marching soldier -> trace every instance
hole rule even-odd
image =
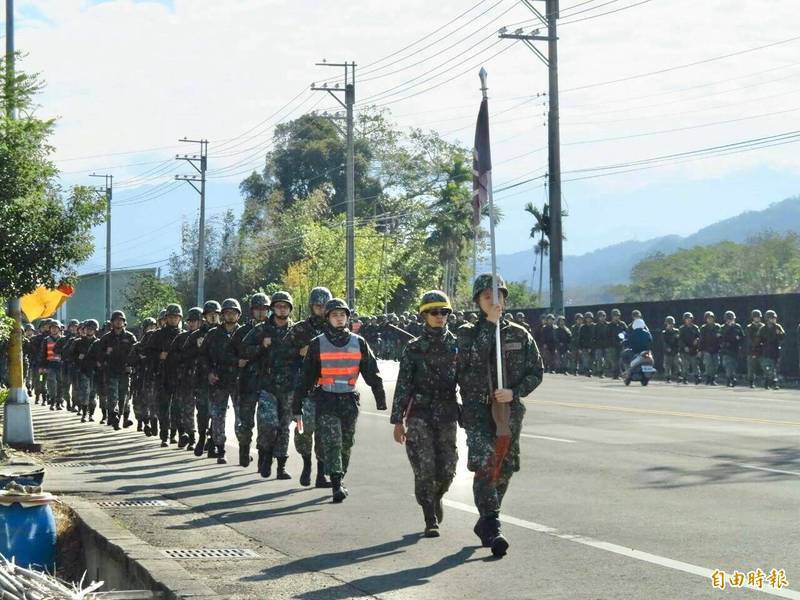
[[[758,333],[763,326],[761,310],[755,309],[751,313],[751,322],[747,325],[746,332],[747,372],[748,381],[751,389],[755,388],[756,379],[760,366],[760,350],[758,340]]]
[[[700,341],[699,348],[702,354],[702,358],[704,370],[704,381],[707,385],[716,386],[716,378],[719,367],[720,337],[720,325],[716,323],[715,316],[712,311],[707,311],[704,315],[704,323],[700,330]]]
[[[583,316],[584,323],[580,328],[578,335],[578,349],[582,374],[588,377],[592,377],[592,364],[595,326],[594,322],[594,314],[588,310]]]
[[[187,329],[178,334],[171,343],[167,360],[170,374],[175,377],[175,386],[172,401],[172,405],[177,415],[177,421],[179,433],[177,448],[182,449],[191,446],[190,450],[194,450],[195,438],[195,424],[194,420],[195,400],[193,393],[195,388],[191,379],[192,368],[187,359],[184,347],[189,336],[200,327],[202,320],[202,308],[194,307],[187,311],[186,322]]]
[[[442,498],[449,488],[454,477],[458,460],[456,438],[460,408],[456,396],[456,361],[458,354],[456,336],[447,328],[447,316],[453,311],[449,299],[444,292],[433,290],[425,293],[421,298],[419,312],[426,323],[420,336],[408,344],[401,358],[390,420],[394,427],[393,437],[397,443],[406,445],[406,451],[414,473],[416,498],[423,511],[426,537],[438,537],[443,514]]]
[[[621,333],[623,334],[627,332],[628,328],[625,322],[621,320],[621,311],[615,307],[611,312],[611,320],[608,324],[608,328],[604,353],[604,358],[607,371],[607,375],[611,376],[615,379],[619,379],[620,369],[620,361],[622,345]]]
[[[661,333],[663,342],[663,370],[666,383],[670,383],[674,376],[676,382],[680,382],[681,374],[679,330],[675,327],[675,318],[672,316],[667,316],[665,320],[665,326]]]
[[[238,372],[236,402],[234,406],[236,418],[235,423],[235,431],[239,445],[239,466],[247,467],[251,462],[250,450],[257,398],[257,378],[256,365],[252,363],[247,355],[243,341],[253,328],[266,319],[269,311],[270,299],[266,294],[256,293],[250,297],[250,311],[251,319],[234,332],[227,347],[227,351],[231,354],[230,360],[237,363]]]
[[[777,367],[780,357],[782,343],[785,337],[785,332],[783,328],[777,321],[777,313],[773,310],[769,310],[765,312],[766,322],[762,328],[758,331],[758,347],[761,360],[761,365],[765,377],[765,381],[764,385],[765,389],[779,389]]]
[[[34,351],[32,340],[35,335],[35,328],[29,323],[24,324],[23,339],[23,353],[25,358],[24,365],[24,377],[27,393],[29,397],[33,395],[34,367],[33,361]]]
[[[111,330],[102,336],[99,341],[99,352],[103,366],[107,388],[106,416],[108,425],[113,426],[115,430],[120,430],[120,417],[122,417],[124,427],[128,427],[133,424],[129,419],[128,395],[131,369],[129,365],[129,357],[137,340],[135,336],[126,329],[126,317],[123,311],[117,310],[111,314]]]
[[[501,531],[499,518],[502,502],[512,474],[520,469],[520,452],[519,441],[525,409],[521,399],[528,395],[541,383],[543,375],[543,363],[536,344],[526,330],[501,318],[508,291],[501,277],[497,276],[499,295],[497,304],[493,303],[493,275],[483,274],[476,278],[473,288],[473,299],[482,312],[477,325],[466,325],[458,331],[459,348],[457,374],[463,405],[463,424],[467,432],[468,468],[474,473],[473,490],[474,500],[480,516],[473,530],[486,548],[490,547],[493,555],[499,557],[505,555],[509,545]],[[503,363],[502,387],[497,386],[498,379],[495,341],[497,327],[500,328]]]
[[[79,411],[77,405],[77,389],[73,387],[75,373],[74,364],[72,360],[72,345],[78,338],[78,327],[80,323],[77,319],[71,319],[68,323],[64,336],[59,340],[58,351],[62,357],[62,365],[60,379],[61,383],[60,388],[61,398],[68,412]]]
[[[45,372],[44,367],[42,346],[45,340],[49,335],[49,329],[50,319],[44,319],[38,323],[38,333],[31,337],[31,368],[33,383],[33,389],[35,396],[35,405],[41,400],[43,405],[47,402],[47,395],[45,381],[43,376]]]
[[[558,316],[556,323],[555,334],[555,369],[557,373],[563,374],[567,374],[569,367],[569,350],[571,343],[572,333],[566,324],[566,320],[564,316]]]
[[[297,323],[289,330],[286,342],[293,347],[296,363],[296,380],[293,384],[295,388],[300,381],[302,360],[306,355],[311,341],[318,336],[326,329],[325,306],[332,298],[332,294],[326,287],[316,287],[310,291],[308,303],[311,314],[306,320]],[[312,398],[302,398],[301,402],[304,427],[302,433],[295,427],[294,442],[296,451],[302,456],[304,465],[299,481],[302,486],[309,486],[311,473],[311,455],[313,447],[317,462],[317,470],[315,488],[328,488],[332,485],[325,479],[325,468],[319,435],[316,431],[316,419],[315,414],[316,404]]]
[[[679,335],[681,350],[682,383],[687,385],[689,374],[693,375],[695,379],[695,383],[699,385],[700,379],[699,364],[697,354],[700,342],[700,329],[694,322],[694,318],[692,312],[685,312],[683,316],[683,324],[679,329]]]
[[[211,419],[211,431],[218,464],[226,464],[225,451],[226,434],[225,423],[229,402],[232,398],[235,405],[237,392],[236,385],[237,365],[227,351],[227,346],[232,336],[240,326],[238,322],[242,312],[238,300],[229,298],[222,302],[222,323],[208,331],[200,349],[200,361],[207,376],[209,387],[209,411]]]
[[[137,431],[144,432],[147,436],[151,436],[150,424],[147,406],[147,397],[148,391],[146,387],[149,381],[147,356],[146,351],[150,337],[156,332],[156,320],[149,316],[141,322],[142,338],[132,348],[129,358],[129,364],[132,370],[131,381],[133,413],[137,421]],[[105,419],[106,412],[105,405],[101,406],[103,418]]]
[[[584,324],[584,315],[581,313],[576,313],[573,324],[570,328],[571,333],[567,371],[577,377],[580,367],[580,358],[579,337],[580,331]]]
[[[736,374],[741,344],[745,336],[742,327],[736,321],[736,316],[734,312],[729,310],[725,312],[724,318],[725,322],[720,331],[721,351],[722,363],[726,376],[726,385],[729,387],[735,387],[736,383]]]
[[[218,302],[211,300],[205,302],[203,308],[203,323],[197,330],[191,333],[184,344],[184,356],[188,369],[188,380],[191,386],[190,395],[195,398],[196,419],[198,440],[193,450],[196,457],[202,456],[204,452],[208,452],[208,458],[216,458],[216,451],[210,429],[210,392],[207,365],[204,361],[200,360],[201,350],[208,332],[220,324],[221,316],[221,307]]]
[[[61,323],[57,320],[50,320],[48,327],[48,334],[43,340],[41,344],[41,351],[39,359],[39,363],[45,376],[47,395],[47,401],[51,410],[62,410],[62,399],[60,394],[61,356],[58,352],[59,341],[61,338]]]
[[[90,352],[92,347],[97,341],[96,333],[99,327],[98,322],[92,318],[83,323],[81,336],[75,343],[72,350],[74,363],[78,374],[78,381],[76,398],[81,414],[81,422],[92,421],[96,406],[96,394],[94,386],[94,375],[98,358],[96,354]]]
[[[375,399],[377,410],[387,410],[385,394],[375,357],[365,340],[356,334],[351,333],[347,327],[351,311],[344,300],[334,298],[325,304],[325,315],[328,325],[323,333],[311,341],[304,359],[301,380],[294,393],[292,404],[293,413],[299,424],[303,418],[303,400],[312,394],[317,406],[317,426],[322,444],[325,468],[331,479],[333,503],[340,503],[350,494],[341,481],[347,472],[355,433],[359,398],[355,388],[359,373],[371,388]]]
[[[602,309],[597,311],[597,322],[594,326],[593,347],[593,351],[594,365],[593,372],[597,374],[599,378],[604,378],[606,371],[610,368],[605,362],[606,349],[609,344],[608,335],[609,337],[609,330],[606,312]]]
[[[169,304],[164,311],[164,326],[153,333],[148,342],[146,352],[150,359],[150,363],[153,367],[153,379],[155,383],[155,393],[152,397],[150,413],[151,425],[151,431],[160,426],[161,447],[166,447],[171,443],[177,443],[177,416],[173,417],[172,399],[175,388],[176,372],[171,372],[169,356],[172,343],[181,332],[180,327],[183,318],[182,307],[177,304]]]
[[[258,325],[244,339],[245,352],[257,369],[257,428],[258,472],[264,478],[270,478],[273,458],[278,458],[277,478],[282,480],[291,479],[285,468],[288,457],[289,437],[289,426],[292,420],[291,395],[296,376],[296,355],[287,337],[292,326],[291,313],[293,309],[293,299],[287,291],[277,291],[271,298],[272,314],[267,321]],[[304,468],[310,483],[310,455]],[[249,433],[253,432],[251,423]]]

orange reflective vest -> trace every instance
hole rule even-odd
[[[358,337],[352,334],[347,344],[343,347],[338,347],[332,344],[324,334],[320,338],[320,355],[321,371],[318,383],[324,391],[338,394],[354,392],[358,377],[360,363],[362,356]]]

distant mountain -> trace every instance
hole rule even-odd
[[[604,301],[606,289],[610,285],[627,283],[633,266],[641,260],[657,252],[671,253],[679,249],[718,243],[724,241],[743,242],[754,235],[769,230],[779,233],[792,231],[800,232],[800,195],[774,204],[761,211],[748,211],[734,217],[717,222],[685,237],[675,235],[659,237],[644,241],[627,241],[609,246],[579,256],[566,256],[564,260],[564,277],[569,297],[583,301]],[[534,260],[538,261],[532,249],[516,253],[497,256],[498,269],[508,281],[531,281]],[[549,270],[546,258],[543,272],[544,290],[548,290]],[[538,289],[539,274],[537,270],[532,288]]]

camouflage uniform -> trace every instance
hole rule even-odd
[[[525,410],[522,399],[534,391],[542,381],[544,369],[542,360],[535,342],[525,329],[504,319],[496,324],[489,322],[483,313],[476,325],[464,325],[458,332],[459,351],[458,355],[457,378],[463,404],[463,424],[467,432],[468,468],[474,473],[473,488],[474,501],[480,516],[475,531],[486,546],[491,546],[494,555],[503,556],[508,544],[500,533],[499,514],[511,477],[520,467],[520,447],[519,442]],[[494,410],[501,410],[507,405],[509,412],[510,444],[507,453],[499,464],[496,452],[497,437]],[[497,327],[500,327],[501,349],[503,360],[503,388],[512,390],[514,400],[508,405],[496,404],[493,398],[497,378],[496,348],[495,343]],[[492,275],[481,275],[475,280],[473,299],[492,285]],[[504,291],[504,284],[500,280],[498,287]]]
[[[726,376],[727,385],[732,388],[736,382],[736,376],[741,343],[745,337],[744,332],[740,324],[734,321],[729,323],[727,321],[720,329],[721,343],[721,353],[722,363]]]
[[[721,329],[719,324],[715,322],[707,323],[706,321],[700,329],[700,343],[699,348],[702,354],[703,367],[705,383],[709,385],[716,385],[716,378],[720,363],[720,333]],[[709,315],[713,317],[713,313],[706,313],[707,317]]]
[[[585,313],[585,323],[579,328],[578,337],[579,373],[592,377],[592,366],[594,342],[594,337],[595,325],[592,321],[594,316],[590,313]]]
[[[31,348],[31,367],[33,383],[33,389],[35,396],[35,404],[41,399],[43,404],[45,403],[47,394],[43,374],[41,370],[44,366],[42,355],[42,345],[49,334],[43,332],[35,334],[30,340]],[[44,329],[40,323],[40,330]]]
[[[153,368],[153,378],[155,382],[155,402],[151,404],[151,428],[156,429],[153,421],[157,418],[160,431],[160,438],[163,446],[176,442],[175,437],[178,429],[177,402],[173,408],[173,394],[176,389],[177,366],[176,361],[177,357],[170,358],[170,350],[174,341],[181,332],[180,327],[166,324],[159,330],[155,331],[149,340],[146,350]],[[162,359],[162,353],[167,355]]]
[[[47,401],[51,410],[60,409],[62,402],[59,389],[61,369],[61,358],[57,351],[58,343],[60,336],[55,337],[51,335],[47,335],[43,340],[41,344],[41,352],[39,362],[40,366],[46,370],[45,375],[45,380],[47,395]]]
[[[674,327],[674,320],[671,327],[666,327],[661,332],[663,344],[663,373],[666,381],[670,382],[673,378],[677,381],[679,381],[681,374],[680,343],[679,334],[679,330]]]
[[[699,362],[697,353],[700,340],[700,329],[695,323],[683,324],[679,329],[679,335],[681,350],[681,374],[683,383],[687,383],[690,375],[694,376],[696,383],[700,381]]]
[[[575,315],[575,321],[570,328],[571,333],[568,358],[567,371],[574,375],[578,374],[580,358],[579,357],[579,348],[578,344],[580,331],[583,326],[583,315],[579,313]]]
[[[99,341],[98,351],[101,357],[106,377],[107,389],[106,415],[107,423],[119,430],[119,419],[121,415],[127,423],[129,416],[128,395],[130,375],[129,357],[137,338],[125,328],[118,334],[112,330],[102,336]]]
[[[209,332],[216,326],[205,322],[187,337],[183,347],[183,353],[187,375],[187,382],[191,390],[189,394],[195,401],[195,406],[197,433],[197,443],[194,450],[196,456],[200,456],[206,448],[211,452],[211,457],[215,456],[216,450],[211,442],[210,421],[210,390],[207,367],[204,361],[200,360],[201,349]],[[208,436],[208,444],[205,443]]]
[[[594,327],[594,333],[592,346],[593,352],[593,373],[597,374],[600,378],[604,377],[607,370],[609,370],[609,365],[605,362],[606,352],[608,345],[609,325],[606,319],[605,312],[599,310],[597,314],[598,320]]]
[[[747,375],[750,387],[755,387],[755,382],[760,366],[760,360],[758,338],[759,330],[763,327],[763,323],[753,321],[746,326]],[[761,316],[759,311],[758,316]]]
[[[386,410],[385,393],[375,357],[365,340],[347,329],[335,330],[327,327],[326,332],[312,340],[304,360],[300,383],[295,389],[292,402],[293,415],[300,416],[303,410],[303,401],[311,391],[317,406],[317,427],[324,457],[325,472],[331,476],[334,502],[341,502],[347,494],[347,490],[341,486],[341,481],[347,471],[355,434],[358,413],[359,395],[355,390],[355,382],[359,373],[372,389],[378,410]],[[322,381],[324,364],[321,347],[339,348],[339,352],[358,356],[357,373],[352,378],[353,384],[330,383],[332,391],[327,391],[329,384]],[[347,307],[343,300],[333,299],[326,304],[326,314],[331,310]],[[354,347],[357,352],[350,352]]]
[[[426,529],[430,526],[436,527],[434,518],[441,520],[441,499],[448,490],[454,477],[458,460],[456,438],[460,408],[456,398],[456,360],[458,353],[456,336],[446,327],[436,330],[426,325],[419,337],[408,344],[401,358],[390,420],[391,424],[399,424],[406,420],[406,451],[415,477],[415,496],[425,515]]]
[[[94,333],[95,329],[86,329],[92,334],[81,336],[72,346],[72,358],[78,374],[77,396],[77,402],[82,414],[82,421],[88,420],[93,421],[93,416],[96,406],[94,382],[94,375],[96,367],[96,352],[91,352],[92,346],[98,341]]]
[[[780,356],[782,343],[785,337],[785,332],[782,326],[776,322],[773,323],[768,320],[766,324],[759,330],[757,340],[759,352],[761,359],[761,367],[764,372],[765,380],[765,388],[773,387],[778,389],[778,374],[777,367]],[[769,320],[769,310],[766,314]]]
[[[619,318],[620,314],[616,308],[612,312],[612,320],[608,323],[608,327],[604,352],[604,358],[607,376],[618,379],[620,374],[620,364],[622,341],[618,334],[625,334],[628,330],[627,324]]]

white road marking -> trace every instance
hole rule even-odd
[[[530,438],[547,440],[552,441],[566,443],[576,443],[576,441],[572,440],[554,437],[545,436],[541,435],[537,435],[525,433],[521,433],[520,436]]]
[[[702,577],[708,580],[709,589],[713,591],[711,584],[711,578],[714,570],[642,551],[580,535],[563,533],[554,528],[533,522],[501,514],[501,521],[513,525],[548,535],[560,539],[591,547],[641,561]],[[773,589],[765,582],[766,587],[760,588],[753,586],[742,586],[755,591],[776,596],[800,600],[800,593],[786,588],[780,589]],[[478,515],[478,511],[474,506],[450,500],[444,498],[443,503],[447,506],[465,512]],[[726,584],[730,574],[726,574]]]
[[[524,433],[520,433],[521,437],[533,438],[565,443],[577,443],[573,440],[566,439],[532,434]],[[359,414],[365,414],[367,415],[388,418],[389,415],[385,413],[367,411],[362,409]]]
[[[791,471],[769,468],[752,465],[736,463],[729,463],[730,464],[742,468],[762,471],[783,474],[791,475],[800,477],[800,472]]]

